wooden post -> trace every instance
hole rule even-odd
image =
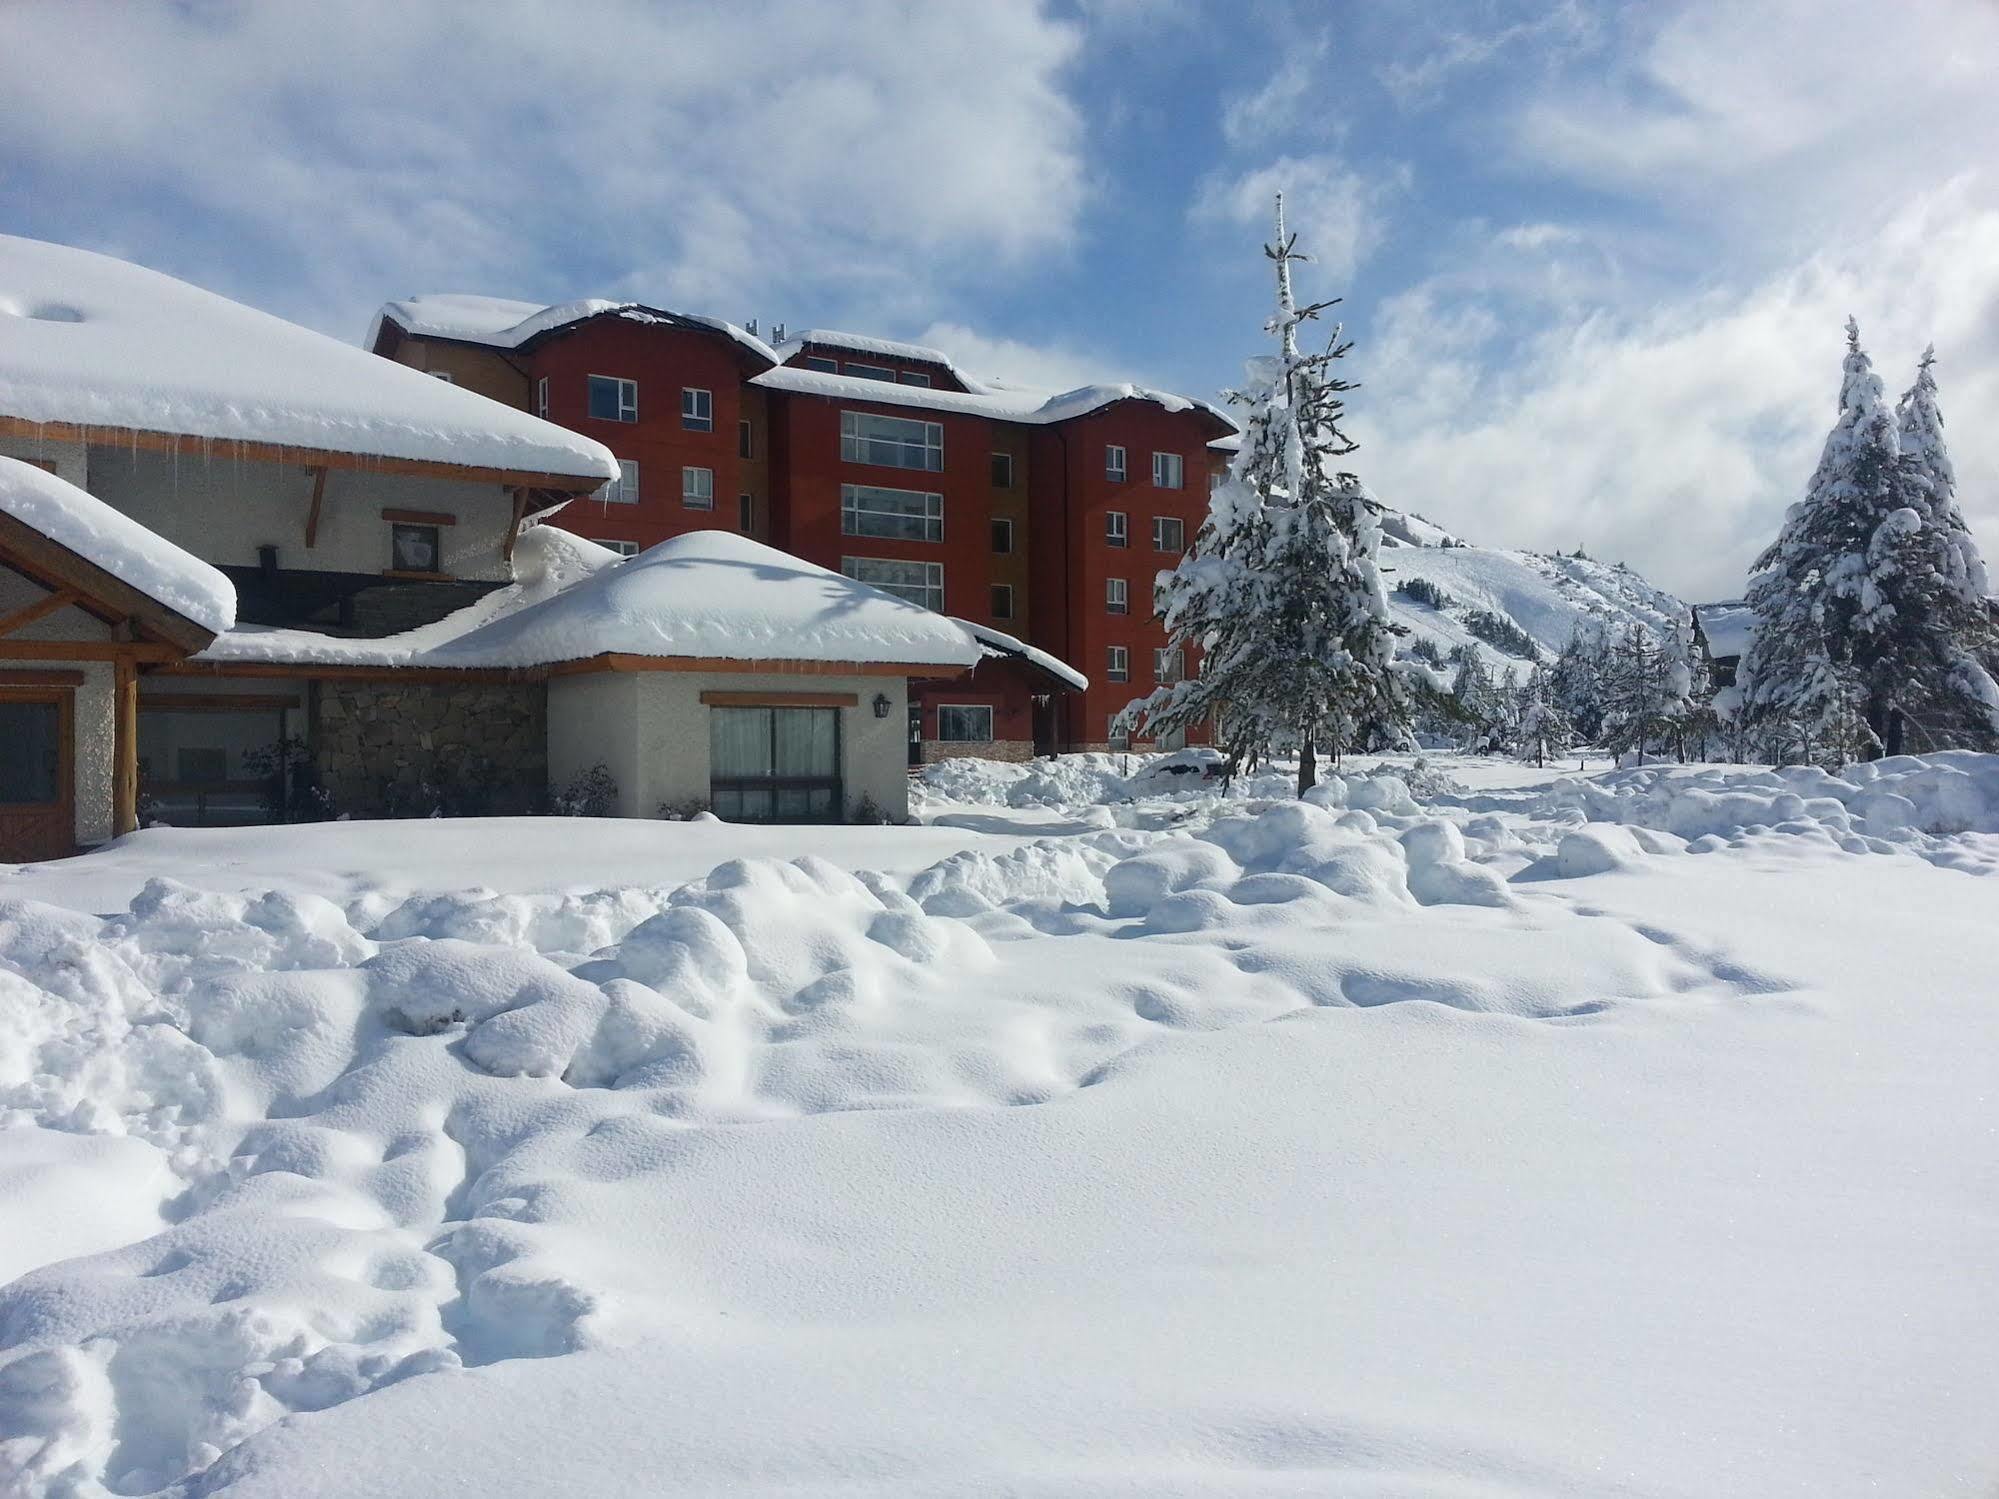
[[[528,490],[524,487],[517,487],[512,492],[513,501],[511,522],[503,544],[503,560],[511,564],[519,535],[525,518],[528,501]]]
[[[304,543],[307,549],[314,549],[320,520],[323,496],[327,473],[326,465],[318,465],[308,469],[312,476],[312,486],[309,510],[304,530]]]
[[[135,663],[130,655],[121,653],[114,662],[114,710],[113,835],[121,836],[138,828],[137,675]]]

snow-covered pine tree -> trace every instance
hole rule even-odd
[[[1643,765],[1647,747],[1665,734],[1674,714],[1685,698],[1675,687],[1685,682],[1644,628],[1633,623],[1615,651],[1604,722],[1603,744],[1618,756],[1634,750]]]
[[[1286,743],[1299,752],[1298,793],[1315,784],[1317,749],[1339,750],[1358,738],[1406,735],[1408,698],[1394,665],[1394,627],[1376,558],[1381,535],[1374,505],[1358,477],[1333,465],[1357,447],[1340,428],[1344,393],[1355,387],[1332,372],[1349,348],[1337,326],[1323,353],[1307,354],[1300,349],[1298,329],[1336,302],[1296,305],[1291,266],[1305,259],[1284,229],[1282,195],[1278,195],[1275,242],[1264,249],[1276,272],[1276,308],[1264,327],[1278,342],[1278,354],[1250,361],[1245,387],[1229,398],[1248,410],[1241,446],[1189,554],[1157,583],[1155,597],[1175,649],[1200,648],[1205,658],[1200,676],[1161,687],[1124,708],[1117,721],[1127,733],[1140,728],[1156,737],[1209,719],[1232,773]]]
[[[1992,652],[1993,623],[1975,581],[1984,570],[1955,506],[1953,482],[1928,358],[1895,419],[1850,318],[1838,417],[1804,499],[1788,511],[1780,535],[1755,564],[1748,598],[1757,620],[1738,678],[1745,721],[1771,739],[1793,738],[1827,757],[1846,747],[1863,754],[1898,749],[1910,724],[1929,748],[1999,744],[1999,687],[1981,660]]]
[[[1606,645],[1601,632],[1586,633],[1579,623],[1558,655],[1550,674],[1549,688],[1552,702],[1561,710],[1582,743],[1597,743],[1601,737],[1604,709]]]
[[[1526,683],[1520,690],[1518,726],[1518,750],[1523,758],[1531,758],[1537,767],[1544,765],[1547,757],[1559,755],[1575,742],[1574,727],[1554,700],[1549,674],[1537,665]]]

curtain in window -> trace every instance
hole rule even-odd
[[[837,711],[832,709],[786,708],[774,710],[776,775],[783,776],[833,777],[838,775]]]
[[[771,708],[718,707],[711,710],[711,776],[720,779],[767,777],[773,772],[772,751]]]

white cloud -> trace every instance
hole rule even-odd
[[[1547,549],[1585,544],[1595,556],[1627,560],[1660,583],[1698,599],[1740,594],[1749,560],[1774,534],[1785,506],[1800,496],[1834,415],[1845,315],[1858,314],[1865,342],[1892,394],[1907,386],[1922,346],[1934,338],[1963,502],[1988,551],[1999,552],[1999,433],[1978,416],[1999,406],[1999,212],[1968,178],[1918,200],[1865,237],[1772,274],[1745,289],[1693,292],[1641,312],[1575,311],[1515,345],[1486,299],[1432,282],[1390,303],[1375,337],[1356,354],[1366,393],[1355,405],[1355,428],[1367,445],[1357,464],[1385,498],[1425,513],[1474,539]]]
[[[726,313],[746,313],[752,291],[776,301],[922,306],[940,289],[1017,270],[1068,248],[1086,195],[1081,118],[1064,89],[1078,34],[1031,5],[933,6],[862,0],[834,7],[798,0],[711,7],[611,0],[582,21],[571,9],[518,0],[344,0],[337,4],[132,6],[110,0],[17,0],[0,13],[0,137],[8,141],[6,192],[65,238],[166,247],[175,270],[355,337],[374,303],[391,294],[454,288],[554,297],[614,289]]]
[[[914,340],[947,352],[960,369],[973,376],[997,380],[1012,385],[1056,391],[1070,390],[1087,384],[1121,382],[1132,377],[1102,356],[1059,346],[1039,345],[1007,338],[987,336],[955,322],[934,322]]]
[[[1599,32],[1595,19],[1574,0],[1562,0],[1538,17],[1485,32],[1447,31],[1428,37],[1415,57],[1386,64],[1376,74],[1398,106],[1414,110],[1437,102],[1444,94],[1444,85],[1456,75],[1488,65],[1503,54],[1539,47],[1543,59],[1589,45]]]
[[[1203,180],[1191,209],[1195,220],[1249,226],[1266,239],[1271,232],[1275,194],[1283,192],[1288,226],[1299,234],[1300,246],[1319,264],[1321,281],[1344,283],[1380,243],[1386,228],[1386,204],[1409,186],[1406,171],[1380,178],[1367,178],[1331,153],[1282,157],[1266,166],[1235,175],[1220,172]]]

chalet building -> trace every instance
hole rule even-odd
[[[55,856],[130,830],[144,817],[199,824],[285,819],[310,795],[316,813],[521,812],[545,802],[550,785],[616,766],[615,809],[638,815],[709,804],[746,819],[825,819],[906,813],[904,730],[909,681],[945,682],[984,670],[1060,671],[1017,641],[991,640],[896,596],[737,535],[703,534],[631,559],[535,523],[571,503],[600,506],[631,470],[579,426],[626,426],[650,357],[676,338],[716,399],[711,424],[762,407],[740,376],[773,367],[752,340],[692,319],[610,318],[602,331],[619,410],[604,417],[595,348],[525,338],[534,382],[494,351],[432,351],[454,368],[416,371],[134,265],[70,248],[0,235],[0,734],[22,752],[0,756],[0,863]],[[713,431],[657,434],[654,464],[747,474],[708,448]],[[520,408],[539,399],[543,384],[562,425]]]
[[[1173,658],[1151,605],[1154,575],[1176,562],[1197,530],[1233,423],[1206,403],[1122,384],[1052,394],[972,378],[937,348],[813,329],[772,346],[736,326],[637,304],[590,301],[551,307],[465,296],[421,296],[385,305],[368,337],[374,353],[493,394],[602,441],[618,457],[621,477],[553,522],[617,550],[637,550],[694,530],[735,530],[1013,642],[1020,653],[990,658],[965,679],[915,684],[908,725],[912,762],[968,753],[1016,759],[1060,749],[1117,748],[1110,721],[1129,700],[1199,664]]]

